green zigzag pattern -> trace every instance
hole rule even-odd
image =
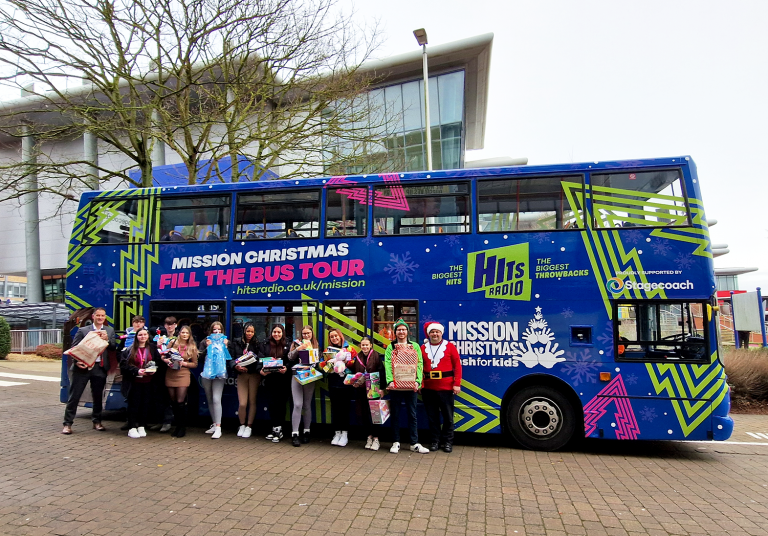
[[[646,366],[657,395],[664,393],[671,398],[671,402],[683,432],[686,437],[702,423],[723,400],[728,392],[725,371],[717,358],[717,354],[713,352],[710,364],[700,365],[660,364],[647,363]]]
[[[500,411],[501,399],[462,378],[461,386],[462,390],[456,397],[454,421],[457,431],[468,431],[484,433],[500,426]]]

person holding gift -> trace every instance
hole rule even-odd
[[[359,422],[368,433],[365,448],[375,451],[379,450],[380,444],[377,426],[373,424],[368,398],[368,391],[366,385],[366,377],[362,376],[354,385],[354,395]],[[364,336],[360,343],[360,351],[351,368],[352,372],[365,374],[378,373],[380,380],[379,386],[385,389],[386,383],[383,360],[373,348],[373,343],[369,336]]]
[[[236,378],[239,407],[238,414],[240,425],[237,433],[237,437],[249,438],[252,433],[252,429],[257,410],[257,394],[261,379],[258,369],[258,360],[244,366],[235,361],[248,353],[252,353],[254,357],[258,355],[259,351],[258,341],[255,335],[255,326],[250,321],[243,325],[243,338],[233,340],[232,349],[233,360],[228,362],[230,366],[230,377]]]
[[[72,427],[80,398],[85,389],[86,385],[90,382],[93,401],[92,420],[94,429],[100,431],[106,430],[101,421],[103,393],[110,367],[108,352],[116,348],[114,328],[106,325],[106,309],[98,307],[93,310],[92,317],[93,323],[78,330],[72,343],[73,348],[79,344],[89,332],[95,331],[102,340],[108,341],[108,345],[101,354],[96,358],[94,366],[90,367],[75,359],[70,367],[70,382],[68,398],[65,411],[62,434],[68,435],[72,434]]]
[[[284,366],[272,371],[266,370],[259,364],[259,371],[262,377],[262,384],[267,392],[269,402],[268,407],[270,419],[272,423],[272,432],[265,438],[277,444],[283,437],[282,428],[286,410],[286,405],[290,390],[289,382],[292,382],[288,361],[289,345],[285,335],[283,324],[275,324],[272,329],[271,337],[260,345],[258,357],[284,361]]]
[[[314,397],[315,387],[314,382],[303,385],[296,381],[291,381],[291,392],[293,400],[293,407],[291,419],[292,429],[292,445],[299,448],[302,443],[310,443],[311,406]],[[310,366],[300,364],[300,352],[305,351],[318,350],[319,343],[311,326],[304,326],[301,333],[302,339],[293,342],[288,357],[288,361],[291,365],[294,373]],[[302,417],[304,423],[303,434],[300,439],[299,432]]]
[[[145,328],[141,328],[136,333],[134,344],[129,348],[123,350],[120,363],[120,368],[123,380],[121,390],[127,401],[127,409],[129,430],[128,437],[133,438],[138,438],[147,436],[145,429],[149,408],[152,376],[162,361],[160,356],[155,346],[149,343],[149,333]]]
[[[424,360],[424,379],[422,391],[422,397],[428,419],[431,437],[430,451],[437,451],[440,447],[447,453],[452,452],[454,432],[454,398],[460,391],[462,371],[460,357],[456,346],[452,343],[443,339],[444,326],[437,322],[427,322],[424,327],[425,334],[429,337],[429,341],[421,347]],[[440,424],[442,414],[442,430]]]
[[[193,338],[189,326],[183,326],[178,334],[178,338],[171,342],[170,348],[178,353],[183,360],[177,363],[178,369],[174,368],[172,359],[166,354],[163,359],[168,366],[165,378],[165,385],[168,391],[173,411],[176,427],[171,435],[175,437],[184,437],[186,433],[187,405],[187,395],[191,380],[190,370],[198,367],[198,349]]]
[[[394,324],[396,339],[386,348],[384,363],[388,390],[390,394],[390,407],[393,436],[393,443],[390,453],[398,453],[400,449],[400,423],[399,416],[401,404],[405,403],[410,436],[410,451],[425,454],[430,452],[418,442],[418,429],[416,405],[417,399],[417,393],[422,384],[423,364],[422,355],[420,346],[415,342],[408,341],[409,325],[400,317]]]
[[[353,364],[357,353],[348,343],[339,329],[333,328],[328,335],[329,344],[328,353],[334,349],[348,352],[349,356],[343,366],[337,367],[328,374],[329,394],[331,401],[331,407],[332,421],[336,430],[331,444],[336,446],[345,447],[348,443],[349,415],[351,400],[354,390],[353,386],[344,384],[344,379],[346,375],[346,369]],[[336,368],[342,371],[337,373]]]
[[[227,379],[226,362],[232,359],[227,349],[229,341],[223,333],[223,325],[217,321],[211,324],[209,336],[205,340],[205,346],[201,354],[205,359],[203,370],[201,374],[202,384],[205,391],[211,417],[213,422],[211,428],[205,432],[212,434],[212,439],[221,438],[222,400],[223,389]]]

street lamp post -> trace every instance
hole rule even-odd
[[[424,86],[425,108],[426,147],[427,161],[427,170],[432,172],[432,155],[431,132],[429,105],[428,70],[428,63],[426,46],[428,42],[426,32],[424,28],[415,30],[413,33],[416,38],[418,43],[423,48],[423,72]]]

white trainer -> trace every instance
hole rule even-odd
[[[371,449],[373,442],[373,438],[372,436],[368,436],[364,449]]]
[[[336,431],[334,436],[331,442],[331,445],[337,446],[341,437],[341,431]]]
[[[412,445],[410,447],[410,451],[422,454],[426,454],[430,452],[428,448],[423,447],[420,443],[416,443],[418,444]]]
[[[137,428],[131,428],[128,432],[128,437],[131,438],[139,438],[142,436],[140,436],[138,431]]]
[[[241,437],[243,438],[247,438],[251,437],[252,432],[252,428],[247,426],[246,426],[243,432]]]
[[[373,451],[378,451],[380,447],[380,443],[378,438],[374,438],[371,444],[370,450]]]
[[[238,437],[242,437],[246,427],[245,425],[240,425],[237,434]]]
[[[391,453],[399,453],[400,449],[400,443],[398,442],[394,442],[391,447],[390,450]]]
[[[213,434],[216,428],[215,424],[212,424],[209,429],[204,432],[207,434]]]
[[[346,431],[342,431],[340,437],[338,441],[337,446],[344,447],[348,444],[348,432]]]
[[[138,427],[137,430],[140,438],[141,437],[146,437],[146,435],[147,435],[144,427]]]
[[[212,435],[212,439],[217,439],[221,437],[222,435],[221,427],[219,426],[218,425]]]

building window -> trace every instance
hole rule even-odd
[[[370,118],[368,127],[356,123],[353,131],[358,138],[362,129],[368,129],[366,133],[370,138],[368,142],[339,139],[325,139],[326,165],[326,175],[342,175],[399,171],[418,171],[426,169],[426,156],[425,109],[423,80],[414,80],[370,91],[360,106],[368,106]],[[429,77],[430,129],[432,144],[433,170],[461,168],[463,147],[464,71],[458,71]]]

